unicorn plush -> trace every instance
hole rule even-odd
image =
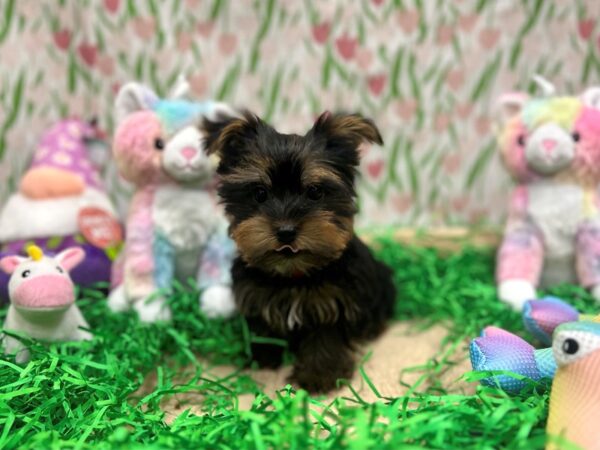
[[[38,246],[28,246],[27,251],[29,258],[15,255],[6,256],[0,259],[0,268],[10,276],[9,285],[10,304],[4,324],[4,330],[22,333],[32,338],[50,342],[57,341],[74,341],[91,339],[92,335],[87,331],[80,328],[90,328],[75,303],[74,286],[68,272],[81,263],[85,256],[83,250],[77,247],[65,249],[53,258],[44,254]],[[28,353],[21,341],[5,334],[3,343],[5,354],[16,354],[17,362],[25,362],[30,358]]]
[[[600,300],[600,220],[598,188],[600,175],[600,88],[590,88],[579,97],[555,97],[553,88],[546,80],[535,78],[545,90],[547,96],[540,98],[530,98],[524,93],[505,94],[501,99],[505,119],[499,138],[500,149],[505,165],[518,184],[512,196],[504,238],[498,253],[497,270],[498,294],[501,299],[519,311],[526,300],[536,298],[536,288],[564,282],[577,282],[591,290],[594,297]]]
[[[123,86],[117,96],[116,107],[117,128],[113,145],[113,153],[121,176],[134,184],[136,189],[131,202],[127,221],[125,249],[121,263],[115,266],[113,290],[109,298],[109,306],[116,311],[134,308],[142,321],[151,322],[170,319],[170,310],[165,301],[174,279],[186,283],[189,279],[196,280],[201,291],[200,306],[208,316],[228,316],[235,310],[231,288],[230,268],[236,248],[227,235],[227,222],[214,192],[216,162],[206,154],[199,125],[203,117],[215,118],[221,113],[232,114],[232,110],[224,104],[212,102],[194,102],[178,98],[161,100],[152,90],[138,83],[130,83]],[[187,90],[177,88],[178,96]]]
[[[85,260],[75,268],[71,276],[76,284],[86,286],[101,282],[109,282],[111,270],[111,257],[121,242],[121,229],[117,219],[117,214],[100,178],[102,157],[106,160],[108,145],[105,141],[103,132],[98,128],[95,122],[72,118],[58,122],[44,133],[34,154],[31,165],[22,178],[18,189],[0,212],[0,255],[23,254],[26,245],[33,242],[47,252],[57,253],[73,246],[81,246],[86,254]],[[7,284],[9,278],[3,274],[0,278],[0,299],[8,300]]]

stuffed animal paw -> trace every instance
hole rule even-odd
[[[513,279],[500,282],[498,289],[498,295],[500,299],[512,307],[514,310],[521,311],[526,301],[536,298],[536,291],[534,285],[525,280]]]
[[[214,318],[221,317],[226,318],[230,317],[235,313],[236,307],[232,290],[229,286],[217,285],[207,287],[200,296],[200,308],[205,315],[210,318]]]
[[[138,300],[133,303],[133,309],[136,311],[141,322],[149,323],[153,323],[161,321],[164,322],[170,321],[172,316],[170,309],[166,303],[166,299],[162,296],[158,295],[151,295],[153,296]]]

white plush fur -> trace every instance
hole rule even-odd
[[[11,303],[3,326],[5,330],[22,334],[30,338],[51,342],[58,341],[70,341],[88,340],[93,337],[89,332],[79,328],[90,328],[76,304],[72,304],[65,307],[51,308],[22,308]],[[12,296],[17,287],[37,276],[50,274],[71,279],[67,273],[83,259],[83,251],[78,248],[69,248],[52,258],[45,256],[38,261],[16,256],[5,257],[2,261],[11,260],[15,262],[11,264],[3,264],[2,268],[12,273],[9,282],[9,292]],[[16,361],[20,363],[25,362],[29,359],[29,352],[21,341],[5,334],[3,341],[4,352],[8,354],[16,354]],[[21,276],[26,269],[30,274],[26,277]]]
[[[523,280],[514,279],[512,280],[508,280],[501,283],[498,288],[498,294],[500,299],[509,305],[515,310],[520,312],[526,301],[537,298],[535,287],[530,282]]]
[[[40,200],[31,199],[18,192],[13,194],[0,214],[0,242],[51,236],[64,236],[78,233],[78,214],[81,208],[94,206],[102,209],[116,217],[116,213],[109,199],[105,193],[93,188],[88,187],[82,195]],[[41,216],[45,220],[40,220]]]
[[[184,182],[207,182],[214,174],[216,167],[215,161],[209,158],[204,149],[202,143],[203,137],[196,126],[189,126],[180,130],[167,142],[162,154],[162,165],[165,171],[176,180]],[[184,156],[184,152],[194,153],[190,160]]]

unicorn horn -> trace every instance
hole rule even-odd
[[[33,261],[40,261],[43,257],[44,256],[43,252],[41,248],[35,245],[29,245],[26,249],[27,254],[28,254]]]
[[[547,97],[553,96],[556,92],[556,89],[554,85],[550,82],[538,74],[535,74],[532,78],[533,78],[533,80],[538,86],[542,91],[543,95]]]

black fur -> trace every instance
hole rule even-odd
[[[338,379],[352,377],[356,345],[379,334],[394,311],[395,293],[390,268],[375,260],[371,252],[353,233],[353,217],[356,212],[354,178],[359,159],[358,147],[362,141],[382,142],[373,122],[356,115],[322,115],[305,136],[281,134],[253,115],[246,112],[243,119],[225,118],[218,122],[204,122],[208,151],[219,153],[221,160],[218,171],[222,176],[219,192],[231,223],[230,231],[241,252],[232,268],[233,288],[237,305],[254,333],[261,336],[285,339],[296,358],[292,379],[302,387],[314,392],[323,392],[334,388]],[[281,364],[282,347],[256,343],[252,348],[254,359],[264,366],[275,367]],[[281,231],[283,226],[297,230],[297,237],[291,245],[282,245]]]

